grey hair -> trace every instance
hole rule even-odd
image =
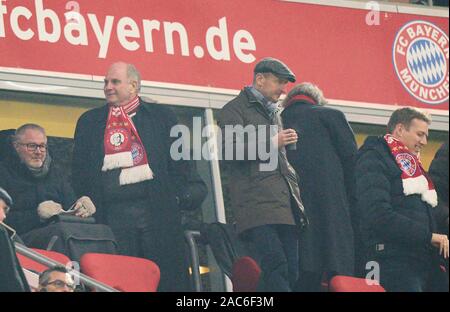
[[[46,135],[45,129],[39,125],[30,123],[29,124],[25,124],[21,126],[16,130],[14,135],[13,135],[12,139],[14,143],[19,141],[20,136],[21,136],[28,130],[35,130],[39,131],[43,134]]]
[[[140,73],[137,69],[133,64],[127,64],[127,76],[129,80],[136,81],[137,83],[137,91],[140,92],[141,86],[141,77]]]
[[[293,87],[293,88],[288,94],[284,100],[282,104],[283,107],[287,107],[286,106],[292,98],[298,95],[304,95],[308,96],[314,100],[317,105],[325,105],[329,102],[325,99],[322,91],[314,84],[308,82],[304,82]]]
[[[59,272],[67,274],[69,272],[66,267],[57,265],[59,266],[52,267],[46,270],[39,275],[39,285],[42,286],[46,286],[48,283],[49,282],[51,273],[55,272]]]

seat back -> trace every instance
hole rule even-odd
[[[95,279],[116,289],[127,292],[156,292],[160,281],[160,271],[158,266],[150,260],[141,258],[127,256],[95,253],[86,253],[81,257],[80,266],[83,273]]]
[[[233,292],[254,292],[258,290],[258,286],[260,281],[261,273],[261,269],[255,260],[248,256],[246,256],[241,258],[234,262],[232,269],[232,276]]]
[[[18,253],[16,253],[20,263],[22,267],[35,272],[40,273],[48,269],[48,267]],[[40,249],[32,248],[30,249],[46,257],[58,262],[63,266],[66,266],[71,260],[65,255],[58,252],[44,250]]]
[[[366,279],[347,276],[341,276],[337,275],[339,276],[334,276],[331,280],[329,284],[329,291],[332,292],[385,292],[385,289],[380,285],[372,285],[368,283]]]

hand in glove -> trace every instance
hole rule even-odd
[[[96,211],[96,207],[95,206],[89,197],[85,196],[83,196],[76,202],[74,207],[75,215],[80,217],[85,218],[92,216]]]
[[[41,203],[40,203],[37,209],[38,214],[39,216],[42,220],[46,220],[55,215],[57,215],[64,211],[61,205],[60,204],[53,201],[45,201]]]

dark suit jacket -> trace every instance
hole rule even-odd
[[[187,270],[185,263],[185,249],[180,210],[176,202],[176,195],[186,187],[186,178],[179,169],[180,163],[173,161],[170,155],[170,147],[175,138],[170,138],[170,130],[177,122],[176,117],[172,111],[164,106],[151,103],[145,103],[141,101],[137,114],[133,119],[147,154],[149,164],[154,173],[155,178],[147,183],[146,198],[149,212],[157,231],[160,235],[154,239],[160,241],[162,248],[158,251],[165,260],[165,264],[159,263],[164,281],[174,289],[183,290],[184,280]],[[108,107],[104,106],[84,113],[78,121],[75,133],[75,139],[72,175],[74,188],[79,196],[86,195],[92,198],[97,208],[96,219],[103,223],[107,223],[108,203],[114,189],[123,194],[124,187],[131,190],[137,185],[123,186],[115,185],[106,195],[104,191],[101,170],[104,157],[104,135],[108,113]],[[124,209],[128,206],[124,200]],[[134,200],[130,196],[127,200]],[[169,282],[165,279],[169,276]]]

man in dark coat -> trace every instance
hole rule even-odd
[[[33,124],[25,124],[17,129],[2,148],[6,154],[0,165],[0,184],[11,196],[15,200],[15,204],[6,218],[6,223],[15,229],[27,243],[28,234],[32,237],[31,231],[44,226],[46,221],[53,216],[67,210],[73,206],[76,210],[75,214],[84,217],[89,217],[96,211],[89,198],[77,199],[73,190],[62,173],[57,171],[47,148],[47,137],[44,130],[41,126]],[[89,206],[89,211],[83,206],[82,202]]]
[[[283,103],[285,108],[281,115],[285,127],[295,129],[299,136],[298,148],[287,151],[288,159],[300,177],[299,183],[305,208],[310,224],[308,229],[300,239],[300,276],[304,276],[300,280],[299,291],[320,291],[323,273],[327,273],[329,279],[336,274],[353,276],[354,268],[354,238],[350,214],[351,201],[354,196],[354,164],[357,147],[353,132],[343,113],[337,110],[323,106],[326,102],[320,89],[315,85],[308,83],[303,83],[294,87],[289,93]]]
[[[297,142],[297,134],[291,129],[282,130],[280,117],[277,108],[277,102],[289,81],[294,82],[296,77],[284,63],[272,58],[265,58],[255,66],[253,86],[247,87],[234,99],[222,108],[218,120],[222,133],[224,158],[230,167],[230,192],[232,208],[237,224],[237,230],[240,235],[254,244],[261,256],[261,265],[265,279],[264,283],[268,291],[290,291],[296,282],[298,274],[298,229],[304,226],[306,222],[300,197],[296,173],[287,160],[284,146]],[[271,151],[265,156],[267,150]]]
[[[176,200],[186,198],[182,195],[185,185],[185,178],[178,169],[179,162],[174,162],[170,154],[170,148],[174,138],[169,137],[171,129],[177,122],[174,113],[164,106],[142,101],[138,96],[140,88],[140,74],[133,65],[120,62],[114,64],[110,67],[106,76],[104,90],[108,105],[88,111],[80,117],[76,126],[72,173],[74,187],[79,195],[87,195],[91,197],[98,209],[97,220],[110,226],[117,240],[121,254],[147,258],[157,263],[161,271],[161,279],[159,291],[184,291],[188,289],[188,268],[186,262],[181,214]]]
[[[396,291],[419,292],[427,289],[427,282],[437,276],[439,269],[437,258],[439,254],[445,258],[449,257],[449,241],[446,235],[437,234],[432,210],[437,204],[437,196],[430,179],[420,163],[419,157],[421,149],[427,144],[428,134],[428,126],[431,121],[429,116],[417,109],[407,107],[396,110],[392,115],[388,124],[388,134],[383,137],[368,137],[358,153],[355,172],[356,182],[357,208],[361,217],[361,231],[366,250],[366,257],[369,274],[378,277],[382,286],[388,291]]]
[[[22,269],[17,258],[13,243],[10,238],[10,234],[8,231],[7,227],[4,226],[3,222],[9,210],[13,203],[12,199],[6,191],[0,188],[0,292],[25,292],[30,290]]]

